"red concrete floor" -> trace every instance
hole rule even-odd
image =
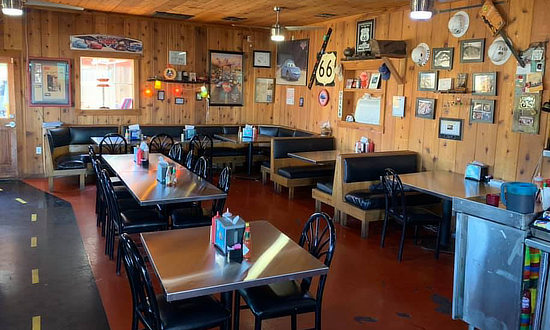
[[[386,248],[380,248],[380,224],[371,225],[370,238],[361,240],[359,233],[359,221],[349,220],[350,226],[344,227],[336,224],[337,236],[336,251],[329,274],[323,300],[323,328],[331,329],[466,329],[465,323],[452,320],[450,315],[452,291],[453,255],[442,254],[439,260],[434,260],[433,253],[414,245],[411,238],[406,243],[403,263],[397,262],[397,249],[399,237],[399,228],[393,229],[387,239]],[[129,329],[131,322],[131,298],[126,275],[115,276],[115,261],[110,261],[104,254],[104,241],[95,225],[95,184],[89,182],[84,191],[78,191],[76,178],[62,178],[55,181],[55,195],[68,201],[72,204],[95,279],[112,329]],[[263,185],[259,182],[235,179],[232,183],[228,204],[233,214],[238,214],[248,221],[264,219],[269,221],[296,241],[305,221],[315,208],[308,188],[298,189],[294,200],[287,200],[287,193],[275,194],[271,185]],[[263,321],[263,329],[281,329],[290,328],[290,318]],[[241,329],[253,329],[253,321],[249,311],[243,310],[241,314]],[[313,327],[313,315],[298,316],[298,328],[304,329]],[[43,179],[31,179],[24,181],[40,189],[47,190],[47,181]],[[326,208],[327,213],[332,214],[332,209]]]

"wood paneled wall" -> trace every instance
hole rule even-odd
[[[42,145],[42,122],[47,121],[61,121],[68,124],[120,125],[133,123],[152,124],[233,123],[247,122],[254,123],[271,123],[273,104],[254,104],[254,77],[273,77],[275,69],[257,69],[252,67],[252,53],[254,49],[275,51],[274,46],[269,40],[269,33],[263,30],[241,29],[223,26],[189,24],[184,22],[96,12],[74,13],[34,10],[27,10],[23,18],[8,18],[4,16],[0,27],[4,36],[0,40],[0,52],[16,57],[17,63],[22,63],[18,78],[23,84],[18,93],[22,106],[18,111],[17,119],[18,125],[19,175],[24,176],[43,174],[42,155],[35,155],[35,148]],[[81,55],[109,57],[109,53],[96,53],[69,50],[69,36],[73,34],[86,34],[97,33],[132,37],[143,41],[144,46],[143,55],[138,57],[140,90],[139,102],[140,114],[122,115],[106,115],[102,113],[79,112],[75,107],[61,108],[27,107],[27,86],[26,57],[59,57],[72,59],[74,69]],[[206,101],[195,101],[195,93],[201,85],[186,85],[183,89],[183,95],[187,100],[186,105],[174,105],[173,85],[163,84],[167,97],[165,101],[157,101],[155,96],[146,98],[143,92],[146,87],[152,87],[152,83],[147,83],[146,79],[156,75],[161,76],[168,63],[168,50],[187,50],[187,65],[175,68],[203,75],[207,74],[208,50],[241,51],[245,53],[245,107],[207,107]],[[73,71],[73,78],[78,81],[80,73]]]
[[[516,62],[513,57],[503,66],[494,66],[487,57],[483,63],[461,64],[459,58],[459,40],[475,38],[486,38],[486,50],[494,39],[477,14],[479,8],[466,10],[470,17],[470,25],[466,34],[459,39],[454,37],[447,30],[448,20],[455,13],[439,13],[427,22],[410,20],[408,8],[390,12],[376,17],[375,39],[386,40],[406,40],[409,53],[420,42],[426,42],[430,47],[455,47],[453,71],[439,71],[439,77],[456,77],[459,72],[469,73],[469,85],[472,72],[498,72],[498,95],[496,99],[495,124],[469,124],[468,118],[471,95],[462,96],[464,106],[450,106],[456,96],[451,95],[417,91],[417,77],[420,70],[430,70],[431,63],[420,69],[408,58],[405,79],[406,113],[404,118],[391,117],[391,96],[396,95],[397,87],[394,80],[390,79],[388,86],[388,101],[385,110],[385,127],[383,133],[367,129],[339,127],[337,115],[338,92],[344,82],[337,82],[335,87],[329,87],[330,104],[321,108],[316,100],[321,87],[315,87],[310,91],[305,87],[296,87],[296,100],[302,95],[305,99],[305,107],[285,105],[286,86],[278,86],[274,115],[274,123],[317,131],[323,121],[330,121],[340,149],[350,150],[362,135],[374,140],[377,151],[406,149],[417,151],[421,156],[421,167],[426,170],[437,169],[463,173],[466,163],[477,159],[491,166],[490,172],[496,177],[511,180],[530,180],[545,144],[548,115],[542,112],[540,131],[537,135],[519,134],[511,132],[514,79]],[[508,21],[507,31],[517,48],[524,49],[532,42],[548,40],[550,36],[550,24],[544,16],[545,8],[550,6],[550,0],[511,0],[498,7]],[[332,27],[333,33],[327,51],[337,50],[339,58],[343,57],[343,51],[346,47],[355,45],[356,22],[371,16],[357,16],[329,22],[325,28]],[[438,139],[438,121],[440,117],[463,118],[465,124],[462,141]],[[436,120],[428,120],[413,117],[416,97],[436,98]],[[296,32],[293,37],[297,39],[310,38],[310,63],[314,63],[316,53],[320,48],[324,31]],[[437,5],[439,10],[480,4],[480,0],[468,0]],[[544,81],[546,90],[550,87],[550,79],[547,73]],[[546,175],[550,175],[550,163],[544,167]],[[543,100],[548,100],[549,93],[545,90]]]

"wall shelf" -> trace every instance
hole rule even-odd
[[[166,83],[188,84],[207,84],[210,82],[206,81],[195,81],[195,82],[179,80],[170,80],[162,78],[148,78],[147,81],[149,82],[160,81]]]
[[[349,92],[351,93],[360,92],[372,94],[381,94],[384,92],[380,89],[373,89],[355,88],[346,88],[342,90],[345,92]]]

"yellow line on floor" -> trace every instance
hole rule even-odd
[[[36,284],[39,283],[39,278],[38,269],[33,269],[32,272],[32,284]]]
[[[15,200],[22,204],[26,204],[28,203],[24,200],[20,198],[16,198]]]
[[[37,220],[37,214],[33,214],[35,213],[31,214],[31,220],[32,222],[36,222]]]
[[[31,237],[31,248],[37,247],[37,237]]]
[[[32,330],[40,330],[41,328],[41,317],[39,316],[33,316],[32,319]]]

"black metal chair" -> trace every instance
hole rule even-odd
[[[122,135],[115,133],[107,133],[100,142],[99,147],[99,155],[108,154],[127,154],[127,143],[126,139]]]
[[[140,323],[150,330],[173,329],[204,329],[218,327],[229,330],[230,326],[231,313],[211,296],[205,296],[172,302],[167,302],[162,294],[156,295],[144,261],[136,245],[130,237],[124,233],[120,238],[124,259],[124,264],[132,295],[133,312],[132,319],[132,330],[137,330]]]
[[[193,168],[193,172],[199,176],[204,179],[207,179],[208,173],[208,163],[207,159],[204,156],[200,156],[197,160]]]
[[[152,138],[149,144],[149,152],[152,153],[160,153],[164,155],[167,155],[174,144],[174,141],[172,137],[166,134],[162,133],[161,133],[152,137]]]
[[[194,166],[195,161],[195,157],[194,156],[193,151],[189,151],[186,156],[184,164],[183,164],[187,169],[192,170]]]
[[[300,281],[294,281],[280,282],[268,285],[240,290],[236,292],[234,311],[234,328],[238,329],[240,308],[245,306],[240,306],[240,296],[243,298],[255,317],[255,330],[261,329],[262,320],[287,316],[291,316],[291,325],[293,330],[297,328],[297,314],[315,312],[315,329],[321,329],[321,317],[322,299],[327,275],[320,275],[315,298],[309,292],[313,278],[307,278]],[[299,244],[316,258],[323,260],[324,264],[329,268],[334,254],[336,238],[335,229],[331,218],[325,213],[313,213],[305,224],[300,239]]]
[[[114,242],[116,234],[129,233],[129,234],[160,230],[166,229],[168,225],[166,218],[160,213],[158,209],[141,207],[135,208],[129,208],[121,210],[114,190],[105,170],[102,170],[103,176],[102,178],[107,198],[107,203],[109,216],[107,234],[107,244],[109,244],[109,256],[112,258],[114,251]],[[120,274],[121,254],[121,241],[119,240],[117,255],[116,272]]]
[[[169,151],[168,156],[170,158],[176,162],[182,165],[183,165],[183,147],[181,143],[177,143],[173,144]]]
[[[222,214],[226,202],[226,198],[214,200],[212,203],[212,207],[209,211],[199,206],[193,206],[175,209],[171,213],[172,226],[174,229],[189,228],[204,226],[207,226],[211,224],[211,217],[217,213]],[[217,186],[218,188],[228,194],[230,187],[231,171],[230,167],[225,167],[220,174]]]
[[[206,158],[208,166],[206,179],[210,181],[212,177],[212,168],[213,146],[213,141],[211,136],[199,134],[194,136],[191,140],[189,144],[189,149],[193,154],[195,159],[201,158],[201,156]]]
[[[415,239],[418,230],[418,226],[431,225],[438,225],[435,250],[435,258],[439,258],[439,253],[441,233],[441,217],[427,210],[417,207],[413,208],[407,206],[406,195],[399,175],[391,168],[386,169],[382,180],[385,196],[385,215],[381,240],[381,247],[384,247],[386,235],[390,218],[392,218],[398,223],[402,225],[402,230],[398,256],[399,263],[402,261],[402,256],[407,226],[415,226]]]

